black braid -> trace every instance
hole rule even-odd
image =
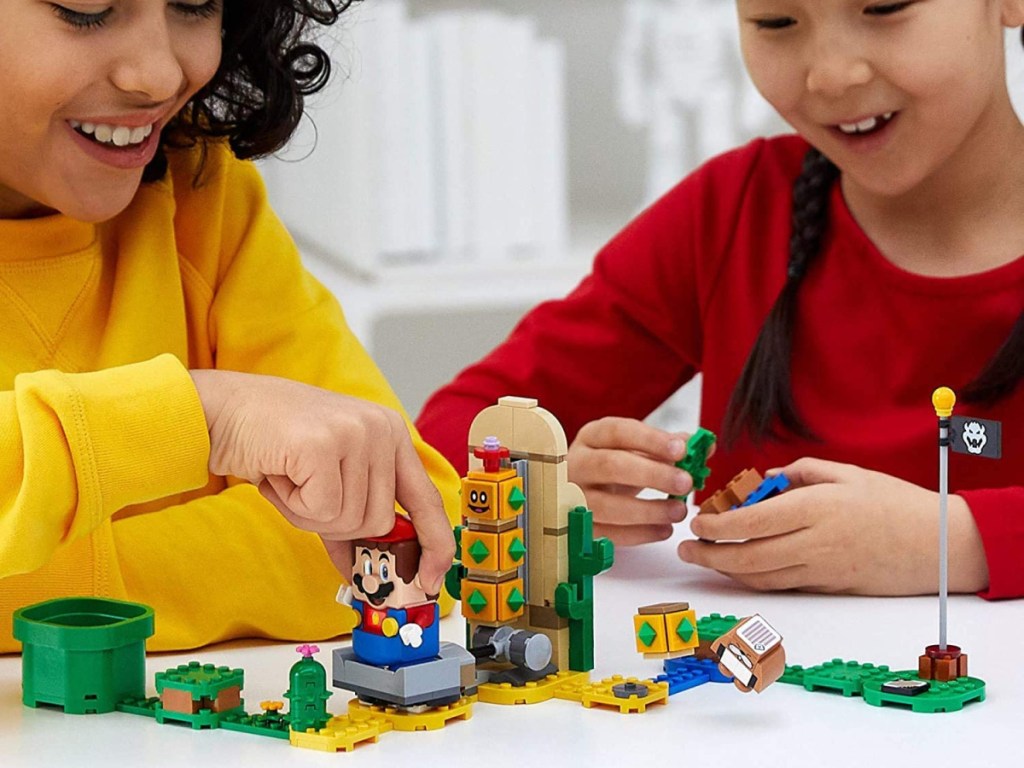
[[[990,406],[1002,399],[1011,395],[1024,377],[1024,311],[1022,311],[1008,337],[997,351],[977,378],[965,387],[961,394],[962,398],[966,403],[986,406]]]
[[[732,394],[723,425],[725,444],[733,444],[746,430],[755,441],[777,436],[776,420],[786,431],[811,440],[813,436],[800,417],[792,396],[790,374],[792,338],[797,291],[810,265],[820,253],[828,227],[830,194],[839,172],[836,166],[815,148],[805,155],[801,174],[794,184],[792,224],[787,280],[765,321]]]
[[[991,359],[977,378],[965,387],[961,394],[963,401],[972,404],[990,406],[1002,399],[1011,395],[1024,377],[1024,310],[1022,310],[1010,334]],[[1024,29],[1021,29],[1021,39],[1024,44]]]

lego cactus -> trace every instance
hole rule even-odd
[[[454,558],[454,563],[445,575],[444,584],[445,588],[449,595],[457,601],[462,600],[462,582],[466,577],[468,573],[468,569],[462,564],[462,533],[465,527],[460,525],[454,528],[454,534],[456,545],[456,552]]]
[[[675,466],[689,473],[692,477],[694,490],[704,490],[705,482],[710,473],[707,463],[708,455],[716,440],[716,435],[705,428],[701,427],[688,439],[685,456]]]
[[[142,698],[145,694],[145,640],[154,633],[154,611],[146,605],[95,597],[72,597],[47,601],[17,610],[13,618],[13,636],[23,644],[23,703],[30,707],[46,704],[60,707],[68,714],[112,713],[120,700],[131,697]]]
[[[327,677],[325,668],[313,657],[319,650],[319,646],[304,644],[295,649],[303,657],[292,666],[289,674],[290,688],[284,695],[290,702],[289,718],[292,730],[304,732],[310,729],[318,730],[324,727],[331,717],[326,708],[326,701],[333,694],[327,690]]]
[[[560,583],[555,590],[555,607],[558,615],[569,620],[569,667],[575,671],[590,671],[594,665],[593,645],[594,641],[593,608],[593,576],[611,567],[614,556],[613,542],[605,538],[594,540],[592,514],[586,507],[577,507],[569,511],[569,582]]]

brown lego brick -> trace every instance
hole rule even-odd
[[[721,489],[706,499],[701,505],[699,511],[701,513],[720,513],[742,504],[749,496],[763,481],[763,477],[753,468],[743,470],[734,477]]]
[[[568,627],[568,620],[559,616],[553,607],[530,604],[528,607],[527,617],[531,628],[540,628],[558,630],[563,629]]]
[[[967,654],[961,654],[957,659],[948,658],[933,659],[926,655],[919,656],[919,665],[918,676],[924,679],[934,680],[940,682],[949,682],[968,675],[967,666]]]
[[[949,645],[943,650],[937,645],[926,646],[925,653],[919,657],[919,665],[918,676],[924,679],[935,680],[941,682],[948,682],[968,675],[968,665],[967,654],[961,652],[960,647]]]
[[[638,614],[643,615],[666,614],[681,611],[685,611],[689,610],[689,604],[686,602],[665,602],[639,607],[637,610]]]
[[[466,578],[472,581],[495,584],[506,582],[517,578],[520,574],[517,568],[502,570],[493,570],[493,571],[474,569],[467,569]]]
[[[160,697],[162,706],[164,710],[186,714],[198,714],[201,702],[193,700],[190,692],[186,690],[170,688],[169,687],[164,689]]]
[[[242,706],[241,689],[239,686],[232,686],[219,691],[215,699],[210,704],[210,709],[215,712],[225,712]]]

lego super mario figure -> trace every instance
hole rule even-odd
[[[397,514],[394,529],[385,536],[354,541],[354,565],[350,588],[343,587],[338,599],[359,612],[360,620],[353,632],[352,648],[358,659],[364,663],[382,667],[399,667],[436,658],[439,652],[439,636],[437,595],[426,595],[415,578],[419,565],[421,550],[413,525],[406,517]]]

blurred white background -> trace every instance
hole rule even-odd
[[[337,295],[352,325],[414,416],[433,390],[501,341],[522,314],[540,300],[565,295],[586,272],[596,251],[638,212],[706,158],[755,137],[787,130],[750,85],[739,58],[734,2],[722,0],[365,0],[322,41],[336,63],[331,86],[311,101],[305,126],[286,151],[262,165],[273,203],[300,244],[308,265]],[[699,383],[693,383],[652,417],[664,427],[694,427]],[[1024,92],[1024,60],[1017,35],[1011,43],[1011,74],[1017,94]]]

